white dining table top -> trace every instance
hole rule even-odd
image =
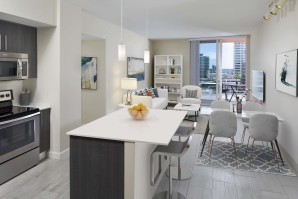
[[[239,118],[243,119],[247,119],[251,118],[254,114],[258,114],[263,113],[274,115],[278,118],[279,121],[284,121],[284,119],[280,116],[276,114],[271,112],[261,111],[248,111],[242,110],[242,113],[235,113],[236,117]],[[212,107],[202,106],[201,109],[200,114],[203,115],[209,115],[214,111],[220,110],[225,111],[230,111],[230,109],[210,108]]]
[[[101,139],[116,140],[130,142],[140,142],[154,144],[164,145],[168,145],[187,113],[187,111],[164,110],[152,109],[144,120],[133,120],[129,114],[126,107],[116,111],[73,130],[67,132],[67,135],[94,138]]]

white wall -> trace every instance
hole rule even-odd
[[[57,0],[57,27],[53,28],[38,28],[38,78],[27,80],[23,82],[23,88],[29,88],[32,92],[32,104],[38,105],[41,104],[47,104],[51,106],[51,143],[50,156],[56,158],[60,158],[60,153],[69,147],[68,137],[64,134],[69,130],[78,127],[81,123],[81,100],[80,77],[81,37],[80,17],[81,10],[80,8],[62,0],[63,1]]]
[[[61,4],[60,17],[60,81],[60,121],[61,119],[60,128],[61,132],[60,133],[61,137],[60,144],[60,151],[66,150],[69,146],[69,137],[65,133],[81,125],[81,63],[81,8],[65,1],[64,0],[60,0]]]
[[[127,76],[127,62],[119,62],[117,56],[118,49],[117,48],[120,41],[120,29],[118,26],[111,24],[88,13],[84,12],[82,14],[82,33],[88,35],[107,40],[106,41],[106,91],[106,113],[109,113],[117,109],[117,104],[121,103],[122,95],[126,92],[120,89],[120,79]],[[144,37],[132,32],[123,29],[123,42],[127,47],[127,56],[136,57],[142,58],[144,50],[148,47],[148,41]],[[145,81],[138,82],[138,88],[144,88],[152,85],[152,72],[151,68],[146,66],[145,77]]]
[[[55,26],[56,24],[56,0],[0,0],[0,18],[6,20],[22,23],[29,25],[33,25],[35,24],[41,26]]]
[[[266,97],[265,108],[269,111],[275,112],[284,118],[286,122],[280,123],[280,128],[278,140],[282,146],[294,160],[297,165],[298,161],[298,146],[297,142],[298,138],[298,126],[296,113],[298,113],[298,98],[279,91],[275,90],[275,66],[276,54],[294,49],[298,49],[298,28],[297,24],[298,14],[298,4],[294,1],[290,1],[292,4],[287,5],[278,16],[272,16],[270,20],[262,23],[251,36],[251,69],[265,70],[266,76]]]
[[[86,40],[82,41],[82,56],[97,57],[97,90],[82,89],[81,96],[82,101],[81,102],[82,119],[82,123],[85,124],[101,117],[105,115],[106,105],[105,97],[106,89],[106,77],[105,73],[106,67],[106,55],[105,51],[106,47],[105,40],[103,39],[95,39],[90,40]]]

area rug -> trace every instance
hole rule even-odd
[[[254,151],[252,154],[252,159],[251,164],[249,167],[250,161],[250,157],[251,153],[250,152],[251,148],[250,146],[246,154],[246,145],[242,146],[240,143],[236,143],[237,158],[238,164],[238,168],[237,168],[234,156],[234,151],[231,142],[224,142],[214,141],[212,149],[212,157],[209,165],[209,149],[208,142],[206,143],[204,151],[201,158],[198,153],[197,165],[204,166],[216,167],[236,169],[258,172],[268,173],[273,174],[280,174],[290,176],[297,176],[285,161],[283,166],[279,160],[280,171],[278,168],[277,162],[274,157],[273,151],[269,147],[261,145],[254,145]],[[278,155],[278,161],[279,157]]]

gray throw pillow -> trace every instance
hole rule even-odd
[[[186,89],[185,99],[186,98],[197,98],[197,94],[198,90],[190,90]]]

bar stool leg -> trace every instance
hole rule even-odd
[[[172,168],[171,174],[173,179],[181,181],[190,179],[193,175],[192,171],[189,169],[182,167],[181,166],[181,159],[182,158],[178,157],[178,167],[174,166]],[[179,136],[179,142],[181,142],[181,136]],[[166,173],[167,177],[169,177],[169,172]],[[172,163],[171,165],[173,165]]]
[[[168,168],[169,172],[168,171],[169,175],[169,190],[167,191],[162,192],[153,197],[153,199],[187,199],[184,195],[178,192],[173,192],[172,183],[172,177],[171,173],[172,174],[170,162],[169,163],[169,170]]]

